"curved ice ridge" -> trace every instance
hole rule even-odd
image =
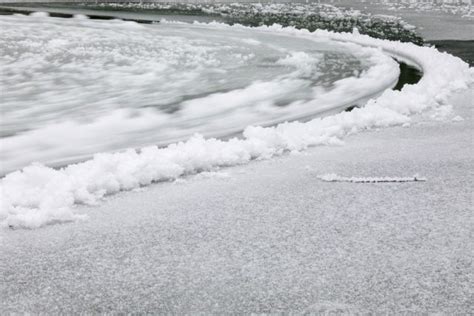
[[[196,135],[187,141],[173,144],[165,148],[152,147],[112,154],[97,154],[93,159],[58,170],[35,164],[10,174],[1,180],[0,187],[1,192],[0,219],[2,226],[33,228],[52,223],[71,221],[85,217],[75,212],[75,205],[82,204],[94,205],[106,196],[121,191],[133,189],[159,181],[173,180],[181,176],[245,163],[257,159],[267,159],[292,151],[300,151],[312,146],[328,144],[339,144],[345,136],[365,130],[393,126],[408,123],[414,114],[447,106],[447,99],[453,92],[469,88],[474,82],[474,70],[460,59],[429,47],[421,47],[411,44],[374,39],[363,35],[322,31],[311,32],[290,28],[275,27],[260,27],[261,31],[278,32],[304,37],[322,37],[379,48],[391,55],[394,55],[420,67],[425,74],[417,85],[405,85],[401,91],[386,90],[380,97],[369,100],[364,107],[322,118],[317,118],[305,123],[299,122],[284,123],[273,127],[248,126],[241,137],[228,140],[209,139]],[[215,27],[226,28],[243,26],[230,26],[214,23]]]

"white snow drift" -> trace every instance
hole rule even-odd
[[[284,123],[271,127],[248,126],[241,137],[228,140],[207,139],[197,134],[187,141],[176,143],[164,148],[154,146],[118,153],[97,154],[93,159],[57,170],[38,164],[34,164],[7,175],[1,180],[2,204],[0,210],[0,219],[3,226],[32,228],[51,223],[75,220],[81,218],[74,210],[76,204],[97,204],[103,197],[120,191],[134,189],[158,181],[172,180],[181,176],[233,165],[244,164],[254,159],[266,159],[291,151],[301,151],[311,146],[329,144],[339,144],[346,135],[370,129],[409,123],[413,115],[441,108],[449,108],[446,99],[454,91],[468,88],[473,82],[473,70],[458,58],[438,52],[435,48],[421,47],[410,44],[377,40],[363,35],[339,34],[323,31],[311,32],[274,26],[258,28],[258,32],[266,32],[316,40],[328,39],[375,47],[419,66],[425,72],[422,80],[416,85],[406,86],[400,91],[387,90],[379,97],[369,100],[364,107],[322,118],[317,118],[307,122]],[[231,30],[244,27],[213,24],[215,28]]]

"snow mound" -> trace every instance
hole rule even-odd
[[[155,182],[175,179],[181,176],[247,163],[256,159],[268,159],[288,152],[301,151],[311,146],[341,143],[345,136],[365,130],[407,124],[414,115],[443,106],[448,96],[455,91],[468,88],[473,82],[474,71],[459,58],[438,52],[435,48],[421,47],[411,44],[374,39],[367,36],[323,31],[310,32],[277,26],[258,28],[262,31],[279,32],[312,38],[325,38],[379,48],[388,54],[416,65],[425,73],[419,84],[406,86],[400,91],[387,90],[380,97],[370,100],[364,107],[322,118],[317,118],[305,123],[297,122],[285,123],[270,127],[251,126],[245,129],[243,137],[227,140],[209,139],[196,135],[187,141],[170,145],[165,148],[152,147],[111,154],[98,154],[91,160],[57,170],[35,164],[7,175],[0,182],[1,196],[0,217],[1,225],[8,227],[38,227],[48,224],[82,218],[75,212],[74,205],[83,204],[93,205],[108,195],[126,190],[132,190]],[[215,27],[227,28],[244,26],[230,26],[214,23]]]

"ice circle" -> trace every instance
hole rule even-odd
[[[317,145],[340,144],[348,134],[400,125],[408,126],[420,116],[436,119],[441,115],[447,118],[454,113],[448,97],[455,92],[471,88],[474,82],[474,70],[459,58],[438,51],[432,47],[421,47],[413,44],[382,40],[355,33],[337,33],[320,30],[313,32],[278,26],[251,28],[212,23],[207,25],[165,24],[146,26],[120,21],[60,20],[37,14],[33,16],[1,16],[0,21],[0,52],[2,107],[0,149],[1,173],[13,171],[0,179],[0,226],[35,228],[54,223],[73,221],[85,217],[74,210],[78,204],[94,205],[108,195],[204,171],[244,164],[256,159],[268,159],[289,152],[298,152]],[[392,56],[422,70],[423,76],[417,84],[405,85],[400,91],[389,89],[397,80],[399,68]],[[63,164],[84,159],[98,152],[92,159],[58,168],[48,167],[57,162]],[[224,136],[244,129],[240,137],[217,139],[202,136]],[[340,111],[353,104],[364,105],[349,112]],[[149,98],[149,93],[156,93],[170,98]],[[179,94],[184,86],[194,93]],[[125,97],[134,102],[120,104]],[[167,146],[157,146],[161,142],[173,142]],[[31,164],[32,160],[48,164]],[[122,98],[111,98],[113,92]],[[196,131],[202,135],[188,136]],[[182,137],[185,141],[172,143]],[[141,149],[120,150],[128,147]]]
[[[35,161],[52,165],[81,160],[99,152],[109,152],[155,144],[163,145],[186,139],[195,133],[219,137],[235,134],[250,125],[267,126],[290,120],[305,120],[328,112],[333,113],[353,105],[359,104],[393,86],[397,82],[399,71],[397,63],[377,50],[353,44],[337,42],[327,38],[296,36],[260,30],[178,23],[146,25],[122,21],[97,21],[80,18],[60,19],[37,14],[32,16],[11,16],[0,19],[0,64],[3,74],[0,79],[0,87],[2,91],[1,158],[3,172],[15,170]]]

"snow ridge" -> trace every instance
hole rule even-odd
[[[305,123],[299,122],[284,123],[271,127],[250,126],[245,129],[242,137],[228,140],[206,139],[197,134],[187,141],[170,145],[166,148],[148,147],[142,149],[110,154],[98,154],[91,160],[56,170],[37,163],[7,175],[0,182],[1,199],[0,212],[0,224],[5,227],[34,228],[53,223],[83,219],[85,216],[75,213],[75,206],[79,204],[93,205],[109,194],[135,189],[159,181],[169,181],[182,176],[245,163],[257,159],[267,159],[292,151],[301,151],[311,146],[331,144],[340,144],[345,136],[366,130],[405,124],[410,122],[412,115],[447,106],[447,97],[455,91],[468,88],[473,82],[474,70],[460,59],[428,47],[421,47],[411,44],[374,39],[367,36],[323,31],[311,32],[277,26],[259,27],[260,31],[289,33],[298,36],[317,39],[322,37],[376,47],[417,65],[423,70],[424,76],[418,84],[405,86],[401,91],[386,90],[379,98],[370,100],[364,107],[322,118],[317,118]],[[214,27],[242,27],[214,23]]]

